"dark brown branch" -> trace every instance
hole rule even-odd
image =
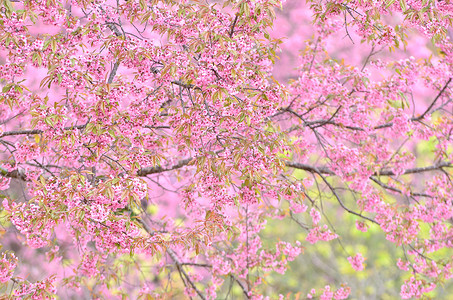
[[[0,138],[7,136],[20,135],[27,135],[36,134],[40,134],[44,131],[40,130],[16,130],[14,131],[7,131],[0,134]]]
[[[231,273],[230,275],[233,279],[240,287],[242,289],[243,293],[247,299],[250,299],[250,297],[246,288],[240,280],[233,275]]]
[[[0,125],[6,124],[8,122],[12,120],[25,112],[27,110],[24,110],[4,120],[0,121]]]
[[[0,134],[0,138],[7,136],[24,135],[41,134],[44,132],[41,130],[36,129],[34,130],[23,130],[7,131]],[[65,130],[82,129],[83,129],[87,126],[85,125],[78,125],[74,126],[70,126],[62,128]]]
[[[201,91],[201,88],[198,87],[192,84],[187,84],[181,81],[177,80],[173,81],[171,83],[187,89],[197,89]]]
[[[370,177],[371,180],[377,184],[385,189],[401,194],[404,194],[402,190],[396,188],[388,185],[380,181],[373,177]],[[429,195],[422,193],[414,193],[410,192],[410,196],[414,196],[431,198],[433,197]]]
[[[331,191],[334,196],[337,200],[341,207],[349,213],[357,216],[367,220],[378,225],[380,224],[376,221],[363,215],[352,210],[345,206],[341,199],[335,190],[335,189],[327,180],[321,173],[317,173],[328,187]]]
[[[351,130],[364,131],[364,129],[360,127],[355,126],[351,126],[342,124],[336,123],[330,120],[317,120],[313,121],[306,121],[306,123],[305,124],[309,126],[315,125],[315,127],[313,128],[319,127],[325,125],[333,125],[338,127],[350,129]],[[320,124],[322,125],[317,125]]]
[[[115,25],[115,23],[109,22],[107,24],[106,22],[107,28],[108,26],[110,30],[118,37],[122,36],[122,34]]]
[[[107,83],[110,84],[112,83],[114,78],[116,74],[120,64],[118,60],[114,65],[112,70],[109,76]]]
[[[191,266],[207,268],[212,268],[212,265],[208,264],[198,263],[182,262],[184,263],[179,263],[183,266]]]
[[[445,167],[451,167],[453,166],[450,162],[446,162],[444,161],[437,164],[430,166],[418,168],[405,169],[402,175],[409,174],[419,173],[436,170],[439,170]],[[391,176],[396,175],[393,171],[389,170],[383,170],[385,171],[378,172],[372,175],[375,176],[380,176],[378,175],[385,176]]]
[[[178,163],[172,166],[164,168],[160,166],[156,167],[143,168],[137,172],[138,177],[139,176],[146,176],[152,174],[161,173],[181,168],[189,164],[192,160],[192,158],[188,158],[178,162]],[[22,173],[21,173],[17,170],[16,170],[9,172],[6,170],[2,168],[0,168],[0,176],[19,179],[26,181],[26,176]]]
[[[297,219],[296,218],[291,210],[289,212],[290,214],[290,218],[297,224],[302,228],[308,231],[311,229],[306,225],[302,223]]]
[[[282,112],[288,112],[292,114],[298,118],[302,121],[303,121],[304,125],[309,127],[313,129],[314,128],[320,127],[327,124],[345,128],[349,129],[354,130],[364,131],[364,129],[360,127],[357,127],[340,124],[333,122],[332,120],[338,112],[341,107],[341,105],[330,119],[324,120],[307,121],[303,119],[303,117],[293,110],[289,108],[286,108],[282,109]]]
[[[7,131],[0,134],[0,138],[7,136],[25,135],[42,134],[43,132],[42,130],[36,129],[32,129],[30,130],[21,130]],[[85,125],[80,125],[64,127],[63,129],[66,130],[80,129],[84,129],[86,127],[86,123]],[[169,126],[154,126],[147,125],[143,126],[143,127],[151,129],[168,129],[171,127]]]
[[[450,78],[446,83],[444,86],[437,95],[431,104],[426,110],[423,114],[416,118],[412,118],[413,121],[418,121],[424,118],[426,114],[430,113],[429,112],[433,107],[437,101],[445,91],[452,80],[452,78]]]
[[[375,47],[373,46],[372,45],[372,49],[371,49],[369,54],[366,58],[364,63],[361,69],[361,71],[362,73],[368,63],[371,57],[383,50],[383,48],[375,52],[374,51]]]
[[[231,26],[231,28],[229,33],[229,37],[232,38],[234,33],[234,29],[236,25],[239,15],[238,13],[237,13],[233,22]]]
[[[347,208],[342,201],[339,196],[336,192],[334,187],[328,182],[324,175],[336,175],[333,171],[325,167],[317,167],[299,163],[289,162],[285,162],[286,166],[307,171],[314,174],[318,174],[331,191],[338,202],[343,209],[352,214],[358,216],[374,223],[378,224],[376,221],[360,214]],[[453,167],[452,163],[446,162],[441,162],[434,165],[425,167],[417,168],[406,169],[402,174],[412,174],[419,173],[436,170],[443,171],[442,167],[443,168],[448,167]],[[372,176],[391,176],[396,174],[392,171],[388,170],[387,171],[383,171],[378,173],[373,174],[369,179],[373,181],[385,189],[400,193],[402,194],[402,191],[393,187],[387,185]],[[422,197],[429,197],[431,196],[423,193],[412,193],[411,191],[410,196],[415,197],[415,196]]]
[[[20,179],[24,181],[29,181],[23,173],[18,171],[17,169],[9,172],[6,170],[0,167],[0,175],[4,177],[11,178]]]
[[[323,166],[319,167],[313,166],[306,164],[294,162],[285,162],[286,166],[293,168],[304,170],[313,173],[333,175],[337,175],[333,171],[328,168]],[[452,163],[443,161],[443,162],[438,163],[431,166],[416,168],[407,169],[403,171],[402,175],[418,173],[426,172],[435,170],[439,170],[446,167],[453,167]],[[373,174],[372,176],[393,176],[397,174],[393,171],[387,170],[383,170]]]
[[[313,126],[312,129],[323,126],[323,125],[328,123],[332,121],[338,113],[342,107],[341,105],[340,105],[331,117],[327,120],[326,121],[316,125],[317,126]]]
[[[160,126],[156,126],[146,125],[142,127],[145,127],[143,128],[154,129],[169,129],[172,127],[168,126],[164,126],[166,125]]]
[[[329,169],[325,167],[317,167],[306,164],[294,162],[285,162],[286,166],[293,168],[299,169],[307,171],[311,173],[325,174],[332,175],[336,175],[334,172]]]
[[[288,112],[294,115],[303,121],[305,125],[310,127],[314,125],[314,128],[323,126],[324,125],[333,125],[338,127],[342,127],[353,130],[364,131],[364,129],[360,127],[344,125],[333,122],[333,119],[336,115],[341,106],[340,106],[334,114],[329,119],[325,120],[306,121],[296,112],[290,109],[289,107],[282,109],[283,112]],[[450,78],[436,96],[435,98],[428,108],[420,116],[416,117],[410,119],[410,121],[419,121],[425,117],[434,106],[435,104],[445,91],[453,79],[453,78]],[[373,129],[381,129],[391,127],[393,126],[393,122],[389,122],[384,124],[373,127]]]
[[[169,255],[173,260],[174,261],[179,272],[183,274],[185,278],[201,299],[205,300],[207,299],[195,285],[193,281],[190,278],[184,269],[176,254],[173,250],[169,249],[167,249],[167,252]]]
[[[352,44],[355,44],[352,38],[349,33],[348,29],[348,25],[346,15],[346,11],[343,11],[344,15],[345,24],[344,22],[346,34],[349,38],[351,40]]]
[[[178,162],[178,163],[172,166],[166,168],[160,167],[162,166],[154,167],[150,167],[144,168],[138,171],[138,176],[146,176],[150,174],[160,173],[177,169],[181,168],[189,164],[192,160],[192,158],[188,158]]]
[[[113,82],[114,77],[115,77],[120,64],[121,63],[117,60],[114,65],[112,70],[109,76],[107,83],[110,84]],[[118,37],[122,36],[122,34],[115,25],[115,24],[110,23],[107,25],[112,32]]]

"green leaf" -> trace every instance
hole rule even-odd
[[[386,4],[386,8],[388,8],[397,0],[391,0]]]

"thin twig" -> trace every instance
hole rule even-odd
[[[412,118],[413,121],[418,121],[424,118],[426,114],[430,111],[437,101],[445,91],[452,80],[453,78],[450,78],[443,87],[437,95],[431,104],[425,111],[423,114],[416,118]]]
[[[237,13],[233,22],[231,26],[230,33],[229,32],[229,37],[232,38],[234,33],[234,29],[236,25],[239,15],[238,13]]]

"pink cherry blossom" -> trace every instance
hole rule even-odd
[[[364,264],[363,264],[365,259],[362,255],[361,253],[357,253],[356,255],[352,257],[353,256],[348,257],[348,260],[351,264],[353,268],[357,271],[362,271],[364,268]]]

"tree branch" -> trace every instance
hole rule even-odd
[[[192,160],[192,158],[188,158],[178,162],[178,163],[172,166],[165,168],[164,168],[160,166],[156,167],[152,167],[140,169],[137,173],[138,176],[142,176],[143,177],[152,174],[161,173],[181,168],[189,164]],[[14,171],[9,172],[3,168],[0,167],[0,176],[11,178],[22,179],[20,180],[27,181],[26,176],[22,173],[17,170],[12,170]]]
[[[42,134],[44,130],[35,129],[32,129],[28,130],[21,130],[7,131],[0,134],[0,138],[7,136],[25,135]],[[63,128],[64,130],[83,129],[88,125],[86,124],[84,125],[68,126]],[[170,126],[155,126],[145,125],[144,128],[153,129],[170,129]]]
[[[43,132],[43,130],[36,129],[34,130],[23,130],[7,131],[0,134],[0,138],[7,136],[23,135],[42,134]],[[84,129],[86,127],[86,123],[85,125],[80,125],[64,127],[63,129],[66,130],[80,129]]]
[[[452,80],[452,78],[450,78],[446,83],[444,86],[437,95],[431,104],[426,110],[423,114],[416,118],[412,118],[413,121],[418,121],[424,118],[427,113],[431,110],[437,101],[445,91]]]
[[[247,299],[250,299],[250,297],[246,288],[240,280],[233,275],[231,273],[230,275],[233,279],[240,287],[242,289],[243,293]]]
[[[187,84],[179,80],[174,80],[176,81],[171,81],[171,83],[187,89],[197,89],[201,91],[201,88],[198,87],[192,84]]]
[[[336,175],[335,173],[326,167],[317,167],[306,164],[294,162],[285,162],[286,166],[297,169],[299,169],[307,171],[311,173],[324,174],[332,175]]]
[[[8,172],[10,171],[5,170],[4,168],[0,167],[0,175],[4,177],[11,178],[20,179],[24,181],[28,181],[25,175],[17,170],[18,169]]]
[[[116,61],[110,74],[108,79],[107,83],[110,84],[112,83],[114,78],[116,74],[120,64],[119,61]]]
[[[195,285],[193,281],[191,280],[186,272],[183,267],[176,254],[173,250],[169,249],[167,249],[167,252],[171,258],[172,258],[176,265],[179,271],[183,274],[185,278],[201,299],[205,300],[207,299]]]
[[[186,158],[188,159],[181,160],[176,164],[172,166],[166,168],[160,167],[162,166],[154,167],[150,167],[144,168],[140,170],[137,172],[138,176],[146,176],[150,174],[160,173],[177,169],[181,168],[187,165],[191,162],[193,158]]]
[[[231,26],[230,32],[229,33],[229,37],[232,38],[234,33],[234,29],[238,19],[239,15],[240,14],[236,14],[235,18]]]
[[[339,110],[341,105],[337,110],[329,119],[325,120],[305,121],[302,116],[288,107],[281,110],[284,112],[288,112],[294,115],[303,121],[305,125],[311,127],[313,124],[315,127],[320,127],[327,124],[332,125],[339,127],[342,127],[353,130],[364,131],[364,129],[360,127],[344,125],[333,122],[333,118],[335,117]],[[427,109],[420,116],[416,117],[410,119],[410,121],[419,121],[425,117],[434,106],[435,104],[445,91],[453,79],[453,78],[450,78],[439,92],[433,101]],[[389,122],[384,124],[373,127],[373,129],[381,129],[391,127],[393,126],[393,122]]]
[[[168,248],[167,247],[167,252],[172,259],[175,263],[179,272],[180,272],[180,275],[182,274],[201,299],[205,300],[207,299],[195,285],[183,268],[183,264],[179,259],[176,254],[172,249]],[[148,225],[139,218],[138,217],[138,222],[142,225],[146,232],[151,236],[153,236],[154,232],[150,229]],[[183,280],[182,275],[181,277]]]
[[[336,175],[333,171],[326,167],[320,166],[322,167],[311,166],[311,165],[295,162],[285,162],[285,165],[292,168],[304,170],[313,173],[321,174]],[[446,167],[453,167],[453,163],[443,161],[442,162],[435,164],[431,166],[417,168],[413,168],[407,169],[403,171],[402,175],[418,173],[426,172],[435,170],[439,170]],[[371,176],[393,176],[397,174],[393,171],[389,170],[380,171],[376,172]]]
[[[441,163],[435,164],[431,166],[416,168],[407,169],[401,174],[403,175],[410,174],[419,173],[436,170],[439,170],[445,167],[452,167],[453,165],[449,162],[442,161]],[[378,175],[385,176],[391,176],[396,175],[393,171],[389,170],[383,170],[385,171],[378,172],[373,174],[373,176],[380,176]]]
[[[401,194],[404,194],[402,190],[396,188],[388,185],[380,181],[373,177],[370,177],[371,180],[377,184],[385,189]],[[429,195],[422,193],[414,193],[410,192],[410,196],[415,196],[431,198],[433,197]]]
[[[120,64],[119,60],[117,60],[114,65],[112,70],[109,76],[107,83],[110,84],[112,83],[114,78],[116,74]],[[122,34],[114,24],[110,23],[107,25],[114,34],[118,37],[122,36]]]
[[[357,216],[367,220],[378,225],[380,224],[376,221],[363,215],[352,210],[345,206],[343,202],[337,193],[334,188],[321,173],[317,173],[322,179],[324,182],[329,188],[334,196],[337,200],[341,207],[349,213]]]

